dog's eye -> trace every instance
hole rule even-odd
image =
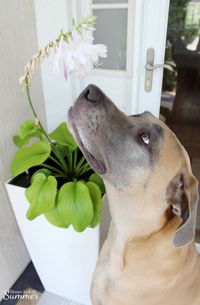
[[[141,139],[147,146],[150,142],[150,137],[148,133],[141,133],[140,136]]]

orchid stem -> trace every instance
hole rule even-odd
[[[30,107],[36,120],[37,120],[40,127],[43,132],[44,135],[50,144],[52,144],[52,142],[44,128],[41,123],[33,106],[30,94],[30,92],[29,87],[27,82],[26,87],[26,92],[29,104]]]
[[[64,159],[56,148],[55,144],[53,143],[45,130],[40,121],[35,110],[31,99],[30,92],[28,84],[28,82],[27,80],[26,87],[26,91],[29,104],[35,118],[37,120],[40,127],[44,135],[49,143],[50,143],[52,150],[58,159],[65,170],[67,171],[67,167],[66,163]]]

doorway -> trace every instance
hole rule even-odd
[[[174,132],[187,151],[190,157],[194,175],[200,180],[200,0],[171,0],[170,2],[165,55],[165,61],[170,62],[174,62],[176,66],[173,71],[164,70],[160,111],[160,116]],[[200,241],[200,207],[199,205],[197,216],[197,240]]]

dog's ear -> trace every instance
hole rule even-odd
[[[167,187],[166,197],[167,203],[172,205],[172,210],[174,214],[179,216],[182,221],[180,225],[176,231],[173,239],[173,243],[175,247],[181,247],[193,241],[195,236],[196,215],[199,196],[198,193],[198,183],[196,179],[192,176],[188,177],[182,174],[179,174],[172,179],[169,183]]]

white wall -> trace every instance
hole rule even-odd
[[[18,78],[22,74],[24,65],[31,56],[34,51],[37,50],[37,41],[33,1],[27,0],[7,0],[0,2],[0,18],[1,22],[0,31],[0,115],[0,206],[0,293],[11,287],[26,266],[30,259],[19,231],[5,190],[4,183],[10,177],[9,169],[9,165],[16,149],[11,139],[16,132],[20,123],[24,120],[32,117],[26,102],[25,95],[20,95],[18,83]],[[38,73],[35,78],[32,90],[34,100],[37,101],[37,109],[40,111],[43,122],[45,122],[45,112],[43,102],[43,96]]]
[[[47,121],[47,126],[49,131],[50,131],[63,121],[66,121],[67,115],[67,111],[69,107],[72,103],[75,96],[77,96],[73,94],[73,89],[74,87],[72,78],[66,81],[62,75],[58,77],[58,76],[53,74],[53,55],[42,64],[41,70],[43,88],[46,109]],[[71,22],[72,18],[72,11],[71,7],[74,0],[61,0],[57,1],[53,0],[34,0],[35,5],[36,25],[37,29],[38,43],[40,47],[44,47],[46,43],[56,38],[63,27],[66,31],[70,24],[67,22]]]

